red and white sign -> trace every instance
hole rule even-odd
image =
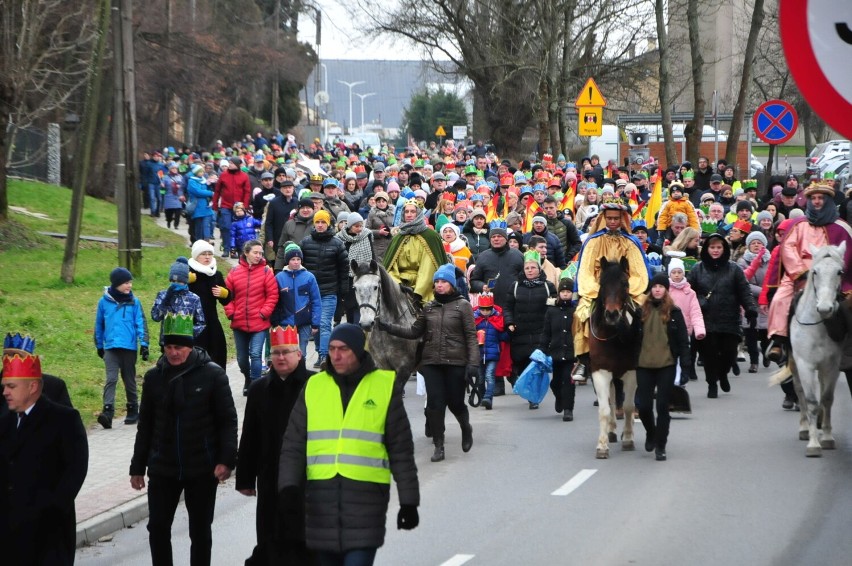
[[[779,0],[779,15],[782,43],[789,68],[798,87],[805,99],[825,122],[835,130],[847,137],[852,139],[852,74],[849,70],[852,59],[852,3],[848,0]]]

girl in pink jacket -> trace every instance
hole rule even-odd
[[[706,334],[704,320],[697,296],[685,277],[685,270],[683,261],[679,257],[674,257],[669,261],[668,272],[670,280],[670,286],[669,293],[673,301],[682,311],[690,338],[691,361],[689,367],[691,372],[690,380],[697,380],[697,375],[695,371],[696,340],[703,340]]]

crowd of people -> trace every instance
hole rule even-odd
[[[170,528],[181,493],[188,509],[193,564],[209,564],[216,488],[236,470],[236,489],[257,499],[257,544],[247,564],[371,564],[384,539],[391,475],[399,493],[398,528],[417,527],[419,494],[411,429],[402,400],[403,391],[390,368],[378,368],[368,349],[353,285],[357,264],[379,263],[405,291],[418,315],[410,327],[376,314],[381,330],[420,343],[420,370],[426,390],[426,433],[433,441],[432,463],[446,460],[446,409],[458,420],[462,452],[471,451],[474,440],[469,407],[489,410],[539,354],[552,358],[554,408],[564,422],[574,421],[575,390],[590,376],[590,321],[601,269],[611,262],[621,263],[642,330],[638,354],[636,407],[646,432],[645,449],[666,461],[671,390],[697,379],[696,364],[703,365],[709,399],[731,391],[730,372],[739,373],[738,351],[745,350],[750,374],[771,363],[783,364],[790,351],[787,322],[793,297],[810,268],[811,246],[843,243],[852,255],[849,194],[831,179],[771,178],[763,195],[754,179],[737,179],[737,167],[700,157],[697,164],[622,166],[590,156],[574,164],[561,155],[517,162],[498,158],[479,142],[470,151],[450,143],[401,150],[386,146],[377,152],[346,145],[300,144],[291,136],[269,140],[259,133],[225,147],[221,142],[209,151],[170,148],[146,154],[140,164],[141,185],[151,216],[164,213],[170,229],[187,220],[192,253],[170,266],[168,286],[157,294],[148,315],[132,289],[133,275],[123,267],[114,269],[97,307],[94,340],[107,372],[99,424],[111,428],[119,375],[128,397],[125,423],[138,425],[129,481],[136,490],[148,486],[150,547],[154,564],[171,564]],[[22,347],[12,345],[4,356],[4,397],[11,413],[0,413],[0,427],[15,428],[50,380],[20,362]],[[224,370],[228,355],[218,310],[221,305],[230,323],[247,401],[242,434],[238,440],[235,405]],[[145,374],[141,398],[136,392],[135,359],[150,357],[148,318],[160,324],[158,363]],[[795,410],[797,399],[788,385],[782,407]],[[308,342],[315,341],[314,372],[307,369]],[[852,293],[852,271],[844,274],[842,292]],[[225,274],[216,256],[237,260]],[[847,317],[852,305],[847,298],[841,310]]]

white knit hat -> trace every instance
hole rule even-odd
[[[214,248],[210,243],[203,239],[199,239],[194,242],[191,249],[191,257],[196,260],[202,253],[207,252],[214,253]]]
[[[671,273],[674,269],[679,269],[685,272],[685,266],[683,261],[680,258],[674,257],[669,261],[668,272]]]

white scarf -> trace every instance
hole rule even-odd
[[[190,268],[197,272],[208,276],[212,276],[216,273],[217,269],[217,264],[214,256],[210,265],[202,265],[192,257],[188,261]]]

